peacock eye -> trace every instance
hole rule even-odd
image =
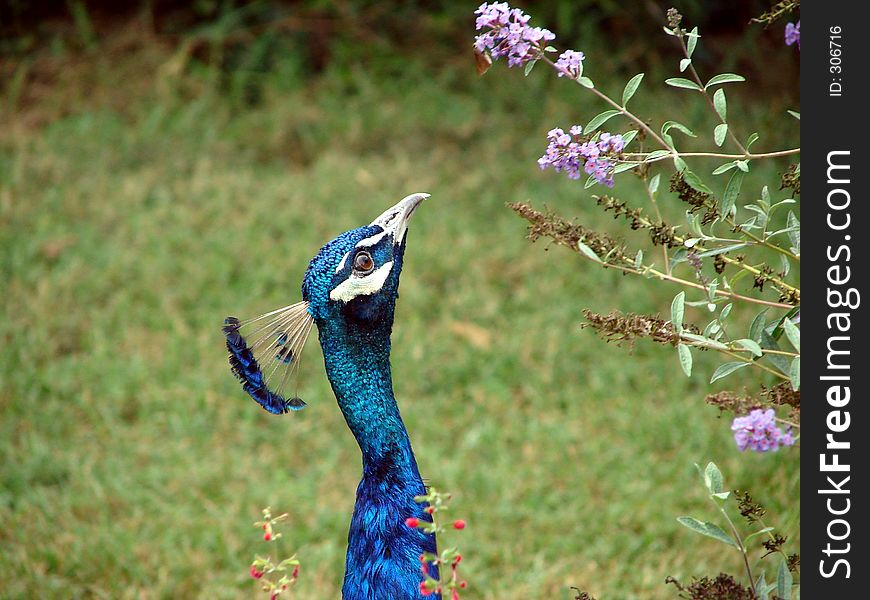
[[[365,251],[361,251],[354,257],[353,267],[355,272],[363,274],[369,274],[374,268],[374,262],[370,254]]]

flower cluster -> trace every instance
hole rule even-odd
[[[789,428],[784,433],[775,423],[775,411],[771,409],[754,409],[747,416],[735,417],[731,428],[734,433],[734,438],[739,450],[744,452],[747,448],[759,452],[776,451],[781,446],[791,446],[796,442]]]
[[[559,127],[548,132],[548,146],[544,154],[537,162],[542,170],[551,167],[557,172],[565,171],[570,179],[579,179],[582,171],[595,178],[597,182],[613,188],[613,171],[615,161],[624,148],[625,142],[621,135],[614,135],[602,131],[597,140],[587,137],[585,140],[582,136],[582,126],[574,125],[566,132]]]
[[[475,47],[478,52],[488,51],[493,60],[507,55],[509,67],[519,66],[541,57],[543,51],[542,44],[555,39],[555,35],[547,29],[528,26],[530,16],[517,9],[513,9],[505,2],[483,3],[477,10],[476,28],[478,31],[490,29],[475,38]]]
[[[300,561],[294,555],[277,563],[273,562],[271,556],[264,557],[256,556],[249,569],[249,575],[260,583],[262,590],[269,595],[269,600],[276,600],[285,593],[290,593],[290,589],[298,580],[300,568]],[[276,542],[283,535],[275,532],[275,526],[288,518],[286,513],[273,517],[268,507],[262,511],[264,519],[254,523],[254,526],[263,531],[263,541],[268,542]]]
[[[457,548],[452,547],[444,550],[437,554],[425,552],[419,556],[422,579],[419,585],[420,594],[424,596],[450,593],[450,600],[460,600],[459,590],[467,588],[467,582],[458,578],[458,567],[462,557]],[[432,516],[432,521],[421,520],[415,517],[408,517],[404,522],[407,527],[420,530],[427,534],[444,533],[445,527],[439,523],[436,513],[448,509],[449,494],[442,494],[430,487],[429,493],[424,496],[416,496],[415,501],[420,504],[427,504],[423,511]],[[451,570],[450,578],[437,578],[432,570],[432,566],[437,567],[449,566]],[[465,520],[457,519],[452,522],[452,529],[462,531],[466,526]]]
[[[796,25],[790,22],[786,25],[785,32],[785,42],[788,46],[792,45],[796,43],[800,51],[800,21],[798,21]]]
[[[565,50],[559,57],[555,64],[559,77],[566,76],[576,79],[582,74],[582,62],[585,58],[584,53],[571,50]]]

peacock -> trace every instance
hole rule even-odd
[[[340,409],[362,452],[362,473],[350,526],[342,593],[345,600],[400,600],[421,598],[420,554],[437,550],[435,536],[404,525],[408,517],[431,522],[425,504],[417,504],[413,498],[426,492],[393,392],[390,363],[390,340],[409,220],[428,193],[415,193],[404,198],[369,224],[346,232],[325,244],[309,263],[301,288],[302,301],[246,321],[228,316],[223,326],[232,371],[242,383],[243,389],[270,413],[281,414],[302,409],[306,402],[286,392],[299,368],[301,352],[313,324],[317,325],[327,375]],[[437,568],[430,564],[428,572],[437,578]]]

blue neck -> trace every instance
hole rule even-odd
[[[409,517],[432,520],[412,498],[425,492],[408,436],[393,394],[389,358],[391,324],[382,322],[371,327],[348,327],[344,319],[329,319],[318,323],[321,344],[323,348],[327,374],[341,410],[362,451],[363,475],[358,488],[354,513],[350,528],[343,596],[345,600],[367,599],[418,598],[421,577],[419,556],[423,552],[435,552],[435,538],[405,526],[404,521]]]

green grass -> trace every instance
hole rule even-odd
[[[366,222],[409,192],[432,193],[412,224],[393,339],[394,386],[425,478],[455,495],[452,510],[470,523],[460,537],[470,598],[567,598],[572,584],[605,598],[673,597],[663,578],[741,571],[738,553],[678,526],[676,515],[713,516],[692,464],[716,460],[731,487],[751,489],[786,533],[798,534],[799,451],[762,456],[737,453],[726,422],[702,401],[717,357],[697,356],[695,378],[683,377],[673,350],[641,343],[630,353],[579,329],[582,308],[666,313],[676,288],[600,270],[565,250],[526,242],[524,224],[504,203],[529,200],[598,226],[613,228],[579,184],[535,167],[548,128],[587,120],[603,108],[566,83],[536,70],[528,79],[499,65],[483,79],[471,78],[470,66],[435,72],[413,64],[401,77],[378,77],[358,68],[333,71],[314,81],[267,80],[264,104],[251,109],[212,91],[204,76],[188,74],[191,89],[160,86],[120,110],[87,106],[38,128],[17,128],[0,138],[0,235],[4,296],[0,445],[0,578],[3,598],[249,598],[255,593],[246,567],[263,546],[251,524],[265,505],[291,514],[285,540],[302,558],[301,599],[339,596],[347,528],[359,474],[359,454],[330,393],[314,338],[305,353],[300,391],[310,408],[282,419],[266,414],[242,393],[227,367],[220,327],[224,315],[251,316],[297,300],[303,270],[322,242]],[[685,92],[654,88],[651,76],[636,98],[641,113],[659,120],[674,116],[711,132],[703,105],[684,103]],[[760,147],[787,143],[782,106],[762,104],[743,116],[764,133]],[[637,186],[625,174],[614,192],[642,206]],[[751,185],[776,181],[775,164],[754,170]],[[730,389],[756,385],[747,369],[729,379]],[[99,89],[121,83],[104,63]],[[676,219],[683,209],[667,199],[666,213]],[[728,113],[750,110],[735,97]],[[620,79],[606,86],[619,95]]]

